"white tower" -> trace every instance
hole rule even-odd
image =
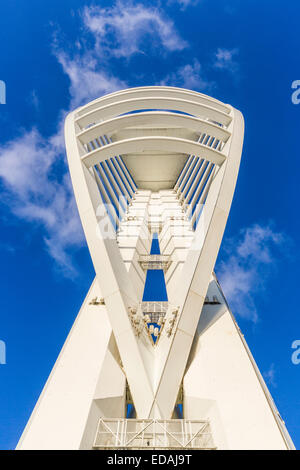
[[[68,159],[77,204],[96,275],[80,311],[18,445],[18,449],[150,449],[291,449],[293,444],[225,299],[214,273],[214,267],[229,212],[237,178],[243,139],[243,119],[240,111],[200,93],[171,87],[143,87],[116,92],[91,102],[68,115],[65,130]]]

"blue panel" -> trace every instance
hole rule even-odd
[[[108,164],[108,166],[109,168],[112,176],[115,181],[117,186],[118,186],[120,191],[122,195],[126,198],[125,195],[123,190],[116,176],[112,170],[109,166]],[[108,161],[115,167],[112,161],[112,159],[106,160],[107,164],[108,162]],[[129,203],[130,202],[126,199],[126,204],[128,205]]]
[[[104,181],[97,167],[95,166],[94,168],[105,189],[111,203],[115,209],[116,211],[117,216],[120,220],[120,215],[119,211],[114,202],[112,197],[108,190],[107,186]],[[116,228],[115,222],[110,210],[109,204],[107,204],[107,202],[99,187],[98,185],[98,188],[101,195],[102,200],[106,208],[106,209],[111,221],[112,221],[114,228]]]
[[[205,178],[205,182],[202,189],[199,194],[197,200],[196,200],[192,210],[192,214],[193,214],[200,199],[202,195],[205,190],[207,183],[208,180],[211,174],[214,169],[214,165],[212,165],[212,166]],[[203,176],[201,179],[202,182],[203,178]],[[208,165],[207,166],[208,168]],[[199,183],[200,185],[200,182]]]
[[[148,270],[147,273],[144,291],[143,297],[143,301],[166,301],[168,300],[165,282],[164,274],[163,270]]]
[[[100,164],[102,169],[105,174],[108,181],[109,181],[110,187],[116,196],[122,209],[125,211],[126,207],[127,206],[124,206],[122,199],[121,200],[111,181],[111,179],[102,162]],[[112,197],[111,197],[110,193],[108,193],[109,197],[117,212],[119,219],[120,217],[120,209],[116,204]],[[96,170],[104,185],[104,182],[97,168],[96,169]]]
[[[150,254],[154,255],[158,255],[162,254],[160,252],[159,242],[157,233],[154,233],[153,236],[151,247]]]
[[[167,295],[164,274],[163,270],[148,270],[147,272],[144,291],[143,301],[168,301]],[[155,254],[159,255],[160,251],[159,242],[157,233],[154,233],[153,235],[151,247],[150,254]]]
[[[109,205],[107,205],[104,195],[103,195],[101,190],[98,185],[99,192],[101,196],[101,198],[105,207],[110,220],[115,231],[117,230],[116,222],[115,221],[113,215],[112,215],[110,210]]]
[[[175,187],[178,182],[180,178],[183,173],[184,172],[188,169],[189,165],[188,161],[189,157],[188,157],[180,173],[179,174],[179,175],[175,183]]]
[[[203,171],[203,172],[200,179],[197,184],[189,198],[188,204],[189,203],[191,202],[194,195],[202,181],[203,177],[204,174],[206,169],[209,164],[209,162],[204,160],[200,166],[197,173],[198,175],[198,172]]]
[[[181,193],[183,192],[186,186],[189,182],[193,171],[196,165],[197,159],[194,155],[194,158],[191,163],[187,172],[188,173],[189,171],[189,174],[182,188],[181,189]]]
[[[146,302],[149,301],[168,301],[164,274],[163,270],[148,270],[146,276],[144,291],[142,300]],[[154,233],[153,235],[150,254],[156,255],[155,254],[159,255],[160,251],[159,242],[157,233]],[[152,337],[155,344],[157,338],[153,334]],[[154,327],[158,327],[160,330],[160,326],[155,323],[152,323]]]
[[[175,410],[177,414],[177,418],[179,419],[183,419],[183,406],[182,404],[178,404],[175,406]]]

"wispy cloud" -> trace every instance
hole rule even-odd
[[[263,375],[268,385],[270,385],[274,387],[278,386],[277,385],[275,378],[276,372],[274,363],[272,363],[267,371],[263,372]]]
[[[43,226],[45,230],[44,240],[49,253],[61,267],[64,273],[71,276],[75,276],[75,269],[72,262],[72,258],[69,252],[72,248],[82,246],[84,242],[83,234],[73,196],[70,180],[65,168],[60,176],[56,175],[55,165],[65,158],[55,143],[55,138],[44,139],[37,130],[33,130],[25,132],[19,137],[0,148],[0,175],[6,189],[6,197],[13,212],[19,217],[24,220],[36,223]]]
[[[192,6],[196,6],[202,0],[168,0],[168,4],[173,5],[177,3],[181,10],[185,10],[187,7]]]
[[[237,75],[239,71],[239,65],[235,57],[238,55],[239,51],[237,48],[231,49],[226,49],[218,48],[217,51],[214,56],[214,64],[213,64],[216,69],[225,70],[233,74],[233,75]]]
[[[68,76],[70,83],[69,91],[71,100],[70,107],[72,109],[100,96],[121,89],[125,88],[129,85],[111,72],[111,60],[116,60],[128,59],[135,54],[146,52],[152,56],[179,51],[188,46],[186,41],[182,39],[176,30],[173,22],[169,19],[157,8],[150,8],[145,5],[122,1],[117,1],[115,5],[105,8],[94,6],[84,7],[81,17],[85,28],[83,38],[77,41],[71,49],[67,48],[65,43],[61,42],[57,33],[53,43],[53,52],[64,72]]]
[[[94,36],[95,42],[95,48],[103,53],[119,57],[129,57],[134,54],[144,52],[146,47],[156,48],[156,54],[161,54],[162,50],[171,51],[179,51],[187,47],[186,41],[182,39],[176,30],[173,21],[168,18],[156,7],[148,7],[142,4],[134,4],[133,2],[117,1],[115,5],[111,7],[103,8],[96,6],[85,7],[83,11],[83,20],[86,27]]]
[[[70,98],[68,109],[58,109],[58,118],[57,132],[49,137],[44,137],[38,129],[22,130],[21,135],[0,148],[0,173],[5,189],[5,199],[15,215],[24,220],[37,224],[43,228],[45,245],[48,252],[66,275],[73,276],[77,273],[73,263],[73,251],[83,246],[85,242],[72,190],[65,158],[63,131],[64,118],[68,111],[102,95],[127,87],[127,83],[111,72],[110,60],[128,58],[135,54],[150,49],[151,54],[160,55],[162,51],[169,53],[182,50],[188,45],[177,32],[173,22],[169,19],[157,8],[152,8],[130,2],[117,1],[114,6],[103,8],[95,6],[84,7],[81,14],[84,30],[80,39],[71,45],[62,40],[59,31],[54,34],[52,47],[53,53],[69,80],[69,92]],[[31,94],[32,104],[37,107],[38,103],[36,93]]]
[[[256,224],[246,229],[243,229],[236,238],[225,241],[225,255],[222,261],[218,263],[216,271],[222,287],[229,303],[234,313],[252,321],[255,323],[258,321],[258,314],[255,302],[255,296],[264,290],[267,282],[277,265],[278,258],[284,254],[290,245],[290,240],[288,236],[283,233],[277,232],[272,229],[271,225],[262,225]]]
[[[70,81],[69,93],[71,98],[70,105],[70,109],[73,109],[103,95],[127,87],[126,83],[108,72],[105,68],[100,65],[97,59],[95,51],[91,51],[81,56],[79,54],[72,58],[65,52],[61,49],[55,48],[55,55],[58,61],[61,65],[65,74],[67,75]]]
[[[160,81],[160,85],[180,86],[181,87],[196,90],[202,91],[210,89],[214,86],[213,82],[210,82],[205,79],[201,65],[197,59],[194,59],[193,64],[187,64],[181,67],[176,71],[168,75],[162,80]]]
[[[131,71],[129,61],[139,54],[150,56],[156,60],[164,60],[167,54],[178,54],[190,45],[182,38],[174,23],[159,6],[149,6],[131,1],[119,0],[110,7],[85,6],[80,13],[83,28],[79,39],[71,43],[57,31],[53,38],[52,51],[63,71],[69,80],[69,102],[65,109],[58,109],[57,131],[51,136],[43,136],[38,129],[23,130],[18,137],[2,146],[0,150],[0,173],[5,189],[4,197],[14,214],[24,220],[33,222],[43,228],[45,245],[49,253],[65,273],[75,274],[72,258],[72,253],[85,243],[74,199],[65,158],[63,131],[64,118],[67,112],[103,95],[129,86],[135,72]],[[201,91],[210,89],[214,84],[206,79],[200,62],[196,58],[167,76],[161,83],[189,88]],[[223,57],[220,49],[216,55],[216,67],[225,68],[225,63],[230,64],[230,58]],[[36,92],[31,93],[31,103],[38,111],[39,101]],[[178,5],[183,8],[196,3],[195,1],[177,0]],[[116,72],[122,68],[128,71],[126,81]],[[236,54],[231,50],[231,58]]]
[[[13,245],[8,243],[2,243],[1,241],[0,246],[0,251],[3,251],[14,254],[15,253],[17,249],[15,248],[17,247]]]
[[[38,110],[40,105],[38,96],[36,90],[32,90],[29,96],[28,101],[37,112]]]

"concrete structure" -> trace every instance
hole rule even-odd
[[[116,92],[91,102],[68,115],[65,128],[68,159],[76,200],[96,274],[95,279],[18,445],[19,449],[189,448],[200,449],[291,449],[293,444],[225,299],[214,272],[214,267],[232,201],[239,167],[244,131],[242,114],[229,105],[193,91],[169,87],[143,87]],[[164,285],[167,294],[155,297],[153,284],[150,298],[145,287],[148,276]]]

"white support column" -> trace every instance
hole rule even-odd
[[[200,178],[201,178],[196,190],[187,210],[187,217],[190,217],[193,209],[198,198],[207,180],[209,174],[212,168],[213,164],[209,162],[206,167],[204,172]]]
[[[105,187],[102,182],[98,175],[96,170],[94,168],[93,171],[99,190],[103,195],[105,202],[107,206],[107,209],[113,218],[116,228],[119,226],[119,219],[116,211],[110,199]]]
[[[193,168],[194,164],[196,160],[196,158],[194,154],[191,159],[191,162],[180,184],[178,188],[177,192],[179,196],[179,198],[185,185],[188,179]]]
[[[96,165],[96,166],[104,181],[115,204],[115,207],[117,207],[120,215],[121,217],[119,218],[122,218],[125,212],[125,210],[121,204],[120,203],[120,199],[118,199],[112,187],[112,184],[108,178],[105,172],[100,164]]]
[[[195,166],[194,167],[186,184],[185,187],[182,192],[179,199],[180,201],[181,202],[186,200],[188,196],[189,189],[192,185],[192,183],[199,168],[200,164],[202,160],[201,158],[197,157]]]
[[[197,187],[202,175],[204,171],[205,165],[205,160],[203,159],[200,160],[199,165],[200,167],[195,178],[185,198],[185,207],[189,207],[187,205],[189,202],[194,192]]]
[[[131,197],[128,191],[118,173],[111,159],[108,159],[107,161],[107,165],[108,165],[111,171],[114,175],[116,179],[121,187],[123,192],[123,196],[128,200],[126,201],[130,201]]]
[[[188,168],[191,163],[192,159],[192,156],[190,155],[187,160],[184,167],[181,172],[176,183],[174,187],[174,190],[177,191],[185,175]]]
[[[134,192],[131,187],[121,167],[118,159],[116,158],[118,157],[114,157],[114,161],[116,165],[118,170],[119,170],[119,174],[126,189],[126,190],[130,197],[131,199],[133,196]]]
[[[212,182],[215,175],[215,169],[213,168],[210,173],[208,178],[205,184],[205,186],[201,195],[199,201],[196,205],[195,210],[192,216],[190,222],[192,227],[196,222],[197,224],[197,219],[199,215],[199,211],[201,211],[202,210]],[[197,210],[197,205],[199,208],[199,210]]]

